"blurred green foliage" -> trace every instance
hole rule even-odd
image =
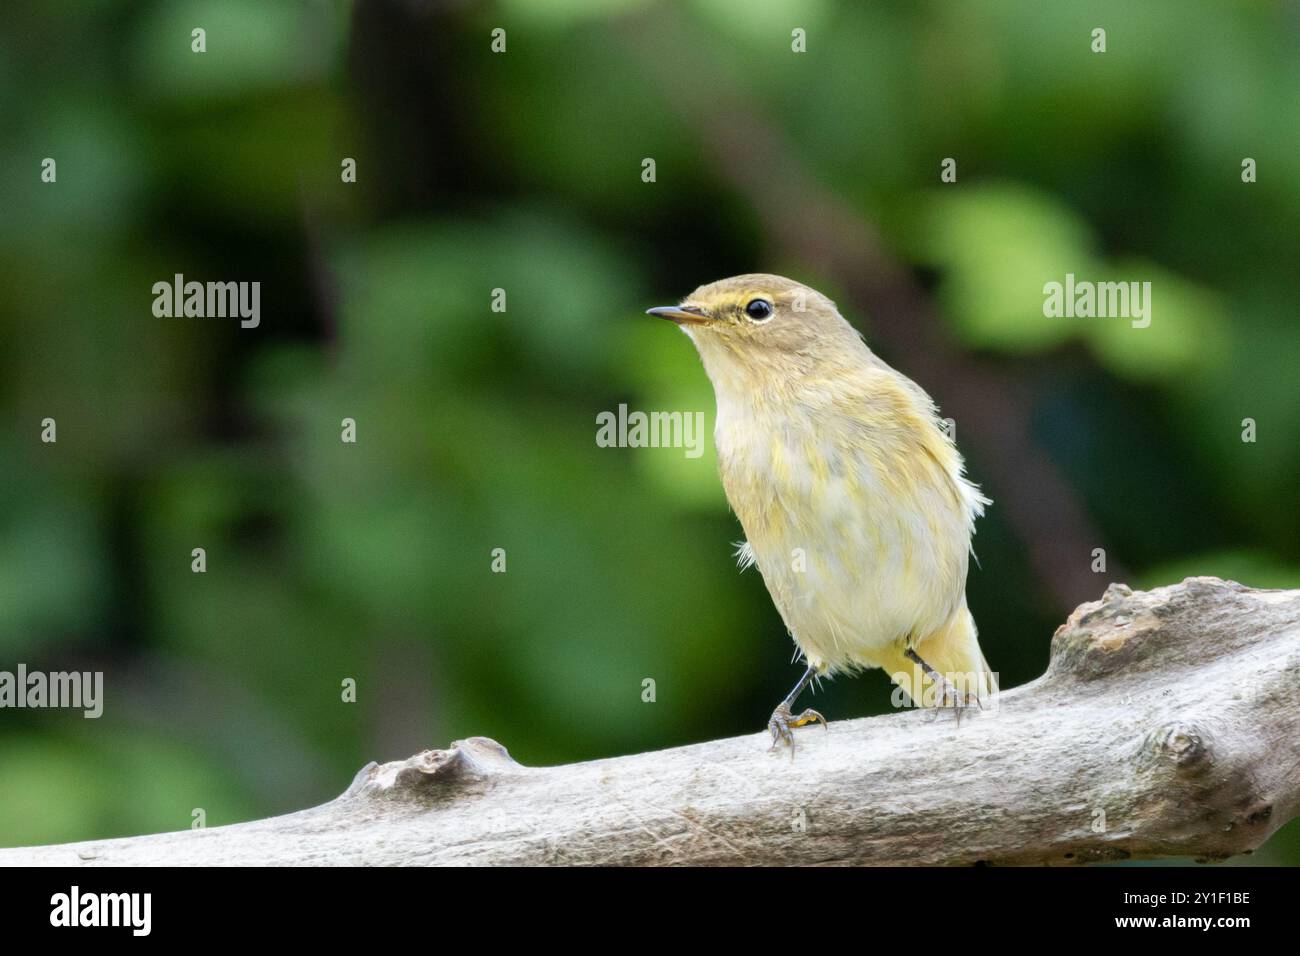
[[[212,826],[300,807],[340,793],[358,766],[475,733],[497,737],[524,763],[565,762],[757,730],[796,675],[789,641],[756,573],[737,574],[729,551],[742,532],[727,512],[711,453],[597,448],[595,415],[618,407],[713,411],[710,388],[686,339],[638,314],[717,277],[744,271],[789,271],[813,281],[819,264],[771,261],[756,212],[725,185],[699,136],[660,88],[663,74],[692,68],[653,44],[665,17],[679,21],[713,53],[709,68],[747,89],[815,175],[928,284],[956,342],[1020,378],[1035,428],[1137,586],[1214,573],[1264,587],[1300,586],[1300,413],[1292,371],[1300,361],[1300,99],[1294,8],[1280,2],[903,3],[580,0],[437,5],[403,2],[12,2],[0,16],[0,457],[0,668],[103,669],[107,699],[101,720],[48,711],[0,711],[0,846],[185,828],[198,807]],[[995,502],[1012,489],[986,487],[996,505],[981,524],[969,593],[991,661],[1010,685],[1040,674],[1060,617]],[[1066,275],[1153,282],[1153,324],[1043,317],[1041,286]],[[262,282],[262,325],[152,316],[150,287],[173,276]],[[884,675],[829,683],[820,707],[837,718],[887,710]],[[1255,858],[1294,862],[1300,849],[1293,826]],[[939,161],[958,157],[958,184],[939,184]],[[490,53],[489,30],[508,28],[508,54]],[[966,448],[974,479],[994,449]],[[794,26],[808,30],[808,54],[789,52]],[[342,157],[358,159],[358,183],[340,182]],[[38,441],[44,417],[58,420],[58,444]],[[1259,183],[1240,182],[1243,157],[1259,161]],[[57,184],[39,182],[42,158],[57,159]],[[339,442],[341,419],[357,420],[357,444]],[[506,549],[508,573],[490,573],[491,549]],[[1092,54],[1089,33],[1106,27],[1108,52]],[[192,28],[207,29],[207,53],[190,52]],[[190,572],[192,548],[207,549],[207,573]],[[644,156],[657,159],[658,182],[640,181]],[[1244,417],[1258,421],[1258,443],[1240,441]],[[507,312],[489,310],[492,289],[508,290]],[[339,699],[347,677],[359,682],[355,705]],[[642,702],[642,679],[656,680],[657,702]]]

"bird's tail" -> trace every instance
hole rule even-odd
[[[943,627],[913,642],[912,649],[927,665],[954,685],[958,692],[982,703],[988,703],[997,692],[997,675],[992,672],[979,646],[977,631],[973,618],[964,602]],[[906,648],[900,648],[884,668],[914,702],[929,706],[939,703],[938,696],[932,689],[933,681],[923,667],[906,655]]]

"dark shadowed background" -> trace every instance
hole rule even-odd
[[[1053,628],[1114,579],[1142,588],[1209,573],[1264,587],[1299,587],[1300,367],[1300,7],[1284,2],[848,2],[568,0],[295,2],[291,0],[9,1],[0,24],[0,669],[103,670],[104,717],[49,710],[0,710],[0,846],[187,828],[200,807],[209,827],[303,807],[341,793],[359,766],[482,733],[528,765],[573,761],[756,731],[798,675],[791,644],[756,572],[738,573],[730,552],[741,535],[717,481],[712,450],[598,448],[595,416],[618,408],[713,412],[711,391],[688,339],[640,312],[730,273],[780,271],[827,292],[885,358],[934,394],[994,507],[979,524],[969,594],[988,658],[1009,687],[1042,673]],[[1152,282],[1152,323],[1043,317],[1043,284],[1066,277]],[[261,282],[261,321],[154,317],[152,285],[185,278]],[[876,674],[829,684],[814,702],[833,719],[888,711],[888,681]],[[1300,860],[1300,831],[1293,824],[1253,859]],[[957,159],[957,183],[939,182],[946,157]],[[39,440],[44,418],[57,421],[57,444]],[[339,440],[343,418],[356,419],[356,444]],[[57,160],[57,182],[40,181],[44,158]],[[191,52],[192,29],[206,30],[206,53]],[[1257,161],[1258,183],[1242,183],[1245,158]],[[491,572],[494,548],[506,550],[507,573]],[[341,181],[343,159],[356,159],[357,182]],[[792,30],[806,31],[807,53],[792,52]],[[506,30],[506,53],[491,51],[493,29]]]

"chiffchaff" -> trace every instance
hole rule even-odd
[[[794,744],[791,728],[825,719],[813,709],[794,716],[790,708],[816,675],[883,667],[916,704],[961,706],[996,690],[964,598],[973,525],[988,501],[963,474],[963,461],[941,424],[933,401],[921,388],[878,358],[826,297],[799,283],[774,275],[751,273],[701,286],[679,305],[647,310],[678,324],[695,344],[717,396],[715,439],[725,493],[748,538],[738,551],[742,566],[756,565],[808,668],[770,718],[773,741]]]

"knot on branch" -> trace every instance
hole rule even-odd
[[[1202,775],[1207,773],[1215,762],[1213,738],[1205,728],[1194,723],[1174,722],[1157,729],[1147,736],[1142,746],[1142,762],[1149,766],[1163,764],[1171,765],[1182,775]]]
[[[1205,723],[1174,721],[1156,728],[1143,739],[1137,763],[1140,769],[1154,774],[1155,809],[1146,812],[1147,836],[1162,845],[1167,853],[1193,856],[1198,862],[1219,861],[1237,853],[1250,852],[1274,830],[1272,798],[1257,787],[1256,767],[1218,739]]]
[[[1084,682],[1161,665],[1174,665],[1199,661],[1206,655],[1197,653],[1194,644],[1216,625],[1237,620],[1250,608],[1255,592],[1237,583],[1210,577],[1191,577],[1180,584],[1137,593],[1123,583],[1111,583],[1100,600],[1080,605],[1053,634],[1048,674]]]
[[[503,745],[487,737],[477,736],[452,742],[450,749],[424,751],[405,760],[379,764],[373,762],[362,768],[342,797],[408,801],[421,805],[487,789],[497,778],[523,772],[524,768],[513,759]]]

